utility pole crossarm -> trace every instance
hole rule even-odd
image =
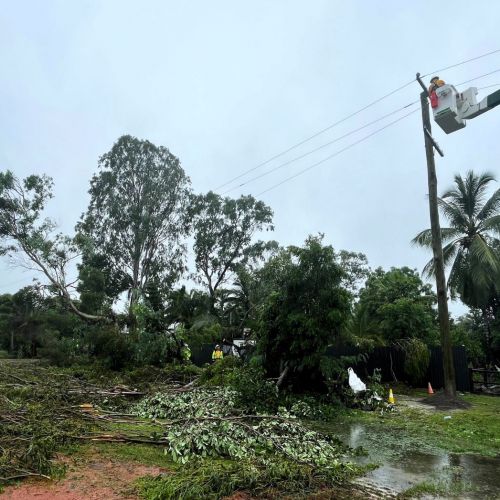
[[[425,127],[424,128],[424,132],[431,142],[433,146],[442,158],[443,156],[444,158],[444,154],[437,142],[436,142],[432,136],[430,131]]]

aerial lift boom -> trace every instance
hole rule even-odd
[[[445,84],[434,90],[435,94],[435,98],[431,100],[432,109],[435,122],[448,134],[464,128],[468,119],[472,119],[492,109],[500,104],[500,89],[484,98],[478,103],[476,99],[478,92],[477,88],[473,87],[459,93],[453,85]]]

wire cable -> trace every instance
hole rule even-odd
[[[287,149],[277,154],[265,161],[249,169],[216,188],[215,191],[216,191],[239,179],[245,175],[263,166],[280,157],[329,130],[335,127],[362,112],[401,90],[414,83],[413,79],[394,90],[371,102],[365,106],[341,119],[301,141],[293,145]]]
[[[247,185],[254,181],[264,177],[288,165],[304,158],[353,134],[366,128],[406,109],[418,103],[419,99],[382,116],[368,123],[332,140],[317,147],[301,155],[291,159],[265,172],[247,180],[242,183],[230,188],[222,193],[222,196],[230,192]]]
[[[473,78],[457,84],[457,86],[459,85],[463,85],[470,82],[489,76],[496,73],[500,72],[500,68],[495,70]]]
[[[368,139],[373,136],[392,126],[420,110],[416,109],[409,113],[395,120],[358,140],[341,149],[319,161],[302,170],[265,190],[257,194],[258,197],[265,193],[297,177],[323,163],[347,150],[352,148]]]
[[[483,87],[478,88],[478,90],[482,90],[494,87],[500,86],[500,83],[495,83],[497,84],[494,84]]]
[[[259,196],[302,174],[326,161],[363,141],[409,116],[419,110],[415,110],[407,114],[379,129],[359,140],[338,151],[331,155],[287,178],[281,182],[274,185],[258,194],[257,196]],[[349,135],[372,124],[405,108],[415,104],[415,103],[419,101],[415,101],[400,109],[382,117],[369,124],[349,133],[342,137]],[[462,85],[485,77],[495,73],[500,72],[500,68],[495,70],[478,76],[458,84],[457,85]],[[295,160],[291,160],[291,161],[279,166],[272,170],[246,182],[239,186],[240,187],[254,180],[264,176]],[[489,86],[480,88],[483,89],[495,86],[500,86],[500,84],[494,84]]]
[[[313,168],[319,165],[356,145],[372,136],[402,120],[419,110],[415,110],[407,114],[366,136],[358,141],[355,142],[312,165],[287,178],[281,182],[274,185],[258,194],[257,197],[277,187],[286,182],[295,178]],[[402,108],[383,116],[378,119],[348,133],[343,136],[313,150],[312,151],[283,164],[244,183],[237,187],[243,186],[255,180],[265,176],[292,162],[320,149],[325,146],[330,144],[366,127],[391,115],[401,110],[417,103],[419,101],[415,101]],[[457,84],[457,86],[466,84],[493,74],[500,72],[500,68],[495,70],[478,76]],[[480,89],[484,89],[496,86],[500,86],[500,84],[494,84]]]
[[[217,191],[231,183],[267,164],[293,150],[340,124],[357,115],[369,108],[389,97],[409,86],[415,82],[414,78],[388,93],[330,125],[306,138],[296,143],[266,160],[247,170],[215,188],[214,191]],[[477,56],[431,72],[435,73],[460,66],[500,52],[500,48]],[[422,76],[424,77],[430,75],[431,73],[427,73]]]
[[[500,53],[500,49],[497,49],[490,52],[486,53],[483,54],[470,59],[462,61],[458,63],[442,68],[432,71],[421,76],[424,77],[454,68],[473,61],[478,60],[480,59],[496,53]]]

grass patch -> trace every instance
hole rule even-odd
[[[467,493],[471,493],[474,490],[470,484],[459,481],[425,481],[414,486],[408,489],[404,492],[397,496],[398,500],[404,500],[431,496],[434,497],[458,498]]]
[[[164,452],[162,447],[158,446],[154,447],[145,444],[133,443],[98,442],[75,445],[71,445],[60,448],[59,452],[66,456],[71,456],[76,462],[80,461],[84,462],[93,457],[97,454],[105,458],[127,462],[134,462],[141,465],[152,466],[156,466],[164,468],[171,468],[176,466]]]
[[[164,452],[162,447],[158,446],[154,446],[132,443],[96,443],[92,445],[92,449],[97,451],[104,456],[125,461],[130,461],[149,466],[156,466],[166,468],[170,468],[174,467],[174,463]]]
[[[306,494],[321,487],[333,486],[359,472],[359,468],[351,465],[339,465],[319,471],[308,466],[295,463],[285,460],[274,460],[264,463],[257,463],[245,460],[236,462],[228,460],[211,459],[194,461],[177,469],[176,473],[164,476],[140,478],[137,483],[140,497],[150,500],[165,500],[177,498],[215,500],[230,495],[236,491],[248,491],[254,494],[262,494],[271,489],[275,498],[280,498],[285,493]]]

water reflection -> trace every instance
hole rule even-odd
[[[362,447],[368,452],[368,456],[354,457],[355,461],[362,464],[369,463],[379,463],[380,467],[365,475],[359,482],[370,486],[398,493],[424,481],[431,482],[453,484],[460,490],[460,486],[464,487],[467,493],[459,497],[473,499],[500,498],[500,458],[491,458],[474,455],[450,454],[437,451],[428,452],[415,449],[415,443],[410,445],[402,440],[400,444],[392,440],[384,447],[384,436],[380,434],[380,429],[374,430],[360,423],[354,423],[339,431],[339,437],[352,448]]]

